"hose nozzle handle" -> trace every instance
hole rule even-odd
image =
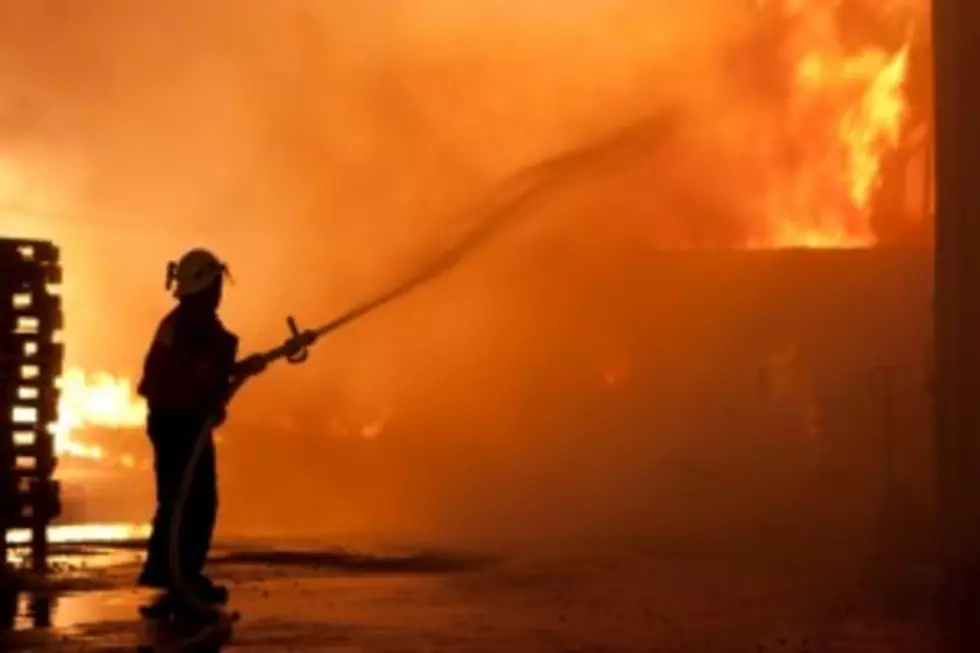
[[[298,327],[296,320],[291,316],[287,318],[287,324],[290,331],[290,337],[285,344],[295,350],[291,353],[286,355],[286,359],[289,363],[296,364],[304,362],[308,357],[308,347],[312,344],[315,339],[315,334],[309,331],[301,332]]]

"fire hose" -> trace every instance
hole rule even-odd
[[[439,277],[465,258],[466,254],[491,236],[503,222],[501,218],[507,215],[530,195],[525,192],[474,230],[455,247],[413,277],[383,293],[353,308],[318,328],[301,331],[293,317],[286,319],[291,336],[280,346],[257,355],[264,367],[279,360],[284,360],[291,364],[300,364],[308,359],[310,347],[321,338],[394,301],[427,282]],[[168,552],[172,588],[191,609],[202,614],[221,615],[222,611],[219,607],[201,600],[188,586],[182,572],[180,557],[180,532],[185,508],[201,456],[213,430],[222,419],[216,413],[206,420],[195,441],[181,481],[170,522]],[[242,375],[233,379],[225,400],[227,404],[252,375]]]
[[[484,212],[473,228],[451,248],[401,283],[351,309],[330,321],[314,329],[300,330],[294,318],[286,319],[291,336],[280,346],[257,355],[265,366],[282,359],[291,364],[299,364],[308,360],[309,348],[321,338],[401,298],[417,288],[446,274],[499,232],[533,200],[552,188],[568,174],[580,170],[583,164],[626,145],[634,144],[638,137],[663,140],[672,125],[671,114],[659,114],[628,126],[599,144],[573,150],[527,168],[513,175],[510,179],[527,182],[523,188],[507,201]],[[183,514],[200,458],[213,430],[221,421],[220,415],[212,415],[205,422],[196,439],[182,478],[171,519],[169,534],[169,565],[173,589],[193,610],[206,614],[222,614],[221,609],[200,599],[187,585],[180,564],[180,532]],[[227,404],[252,375],[241,375],[234,379],[224,400]]]
[[[471,233],[454,248],[438,259],[419,274],[385,292],[357,306],[318,328],[301,331],[293,317],[286,318],[291,336],[280,346],[257,355],[264,367],[279,360],[285,360],[291,364],[300,364],[308,359],[310,347],[321,338],[394,301],[421,285],[442,275],[464,259],[466,254],[492,234],[501,221],[497,219],[487,221]],[[180,532],[185,508],[201,456],[213,430],[222,419],[215,413],[207,418],[195,441],[181,481],[170,522],[168,552],[171,583],[178,596],[193,610],[203,614],[219,615],[223,612],[219,607],[201,600],[188,586],[182,572],[180,557]],[[252,375],[242,375],[233,379],[225,400],[227,404]],[[509,211],[501,211],[493,216],[498,218]],[[518,202],[528,195],[522,194]],[[513,210],[515,203],[507,206]]]

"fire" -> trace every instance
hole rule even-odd
[[[904,90],[909,58],[909,40],[895,52],[872,45],[858,49],[844,46],[838,19],[839,3],[822,0],[774,0],[780,3],[790,75],[785,105],[779,109],[763,145],[765,173],[761,177],[765,226],[749,244],[754,247],[865,247],[875,245],[876,237],[871,224],[871,208],[874,192],[879,188],[882,159],[899,147],[908,109]]]
[[[66,371],[61,380],[61,396],[59,404],[59,419],[52,429],[55,439],[56,454],[100,460],[105,458],[105,453],[100,447],[87,445],[78,438],[78,432],[88,427],[95,427],[115,429],[141,428],[145,422],[146,404],[135,394],[132,384],[128,379],[118,378],[103,372],[88,374],[77,367]]]
[[[150,529],[149,525],[141,524],[65,524],[48,527],[48,538],[51,543],[60,544],[127,542],[144,539],[149,536]],[[12,530],[7,533],[6,540],[9,545],[22,545],[31,542],[30,532],[25,530]]]
[[[101,544],[117,544],[143,541],[149,537],[152,528],[147,524],[61,524],[48,526],[47,531],[48,542],[56,545]],[[18,565],[26,561],[27,553],[25,547],[33,540],[30,531],[22,529],[6,531],[6,542],[9,547],[5,561],[0,560],[0,564],[4,563]]]

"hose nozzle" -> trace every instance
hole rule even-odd
[[[297,324],[296,320],[291,316],[287,318],[287,322],[290,332],[290,337],[286,342],[286,347],[293,351],[286,355],[286,360],[292,364],[298,364],[307,360],[309,354],[308,347],[314,343],[317,337],[315,333],[311,331],[300,331]]]

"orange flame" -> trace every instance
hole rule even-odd
[[[88,374],[76,367],[67,371],[61,379],[61,395],[59,405],[59,421],[51,428],[55,439],[55,450],[58,455],[102,460],[106,456],[101,447],[87,445],[79,439],[78,432],[86,428],[95,427],[116,429],[133,428],[142,428],[145,422],[146,405],[135,393],[129,380],[115,377],[103,372]],[[132,461],[125,456],[121,463],[127,467]]]
[[[854,53],[844,48],[837,24],[836,4],[817,0],[782,0],[782,10],[792,26],[788,39],[791,67],[790,94],[773,127],[766,165],[772,167],[764,180],[764,229],[749,244],[751,248],[774,247],[840,248],[873,246],[877,240],[871,224],[871,201],[879,185],[882,159],[899,146],[907,112],[904,85],[908,68],[909,42],[894,53],[871,45]]]
[[[149,537],[151,529],[148,524],[61,524],[47,526],[48,541],[53,544],[110,543],[124,543],[144,540]],[[32,536],[29,530],[15,529],[6,532],[6,543],[11,547],[7,551],[6,560],[0,560],[0,564],[20,565],[26,561],[28,552],[23,548],[31,542]]]
[[[150,526],[142,524],[67,524],[50,526],[48,530],[48,538],[51,543],[62,544],[93,542],[103,543],[114,542],[125,542],[143,539],[149,536]],[[30,542],[31,536],[28,531],[15,529],[7,532],[6,539],[7,543],[13,545],[22,545]]]

